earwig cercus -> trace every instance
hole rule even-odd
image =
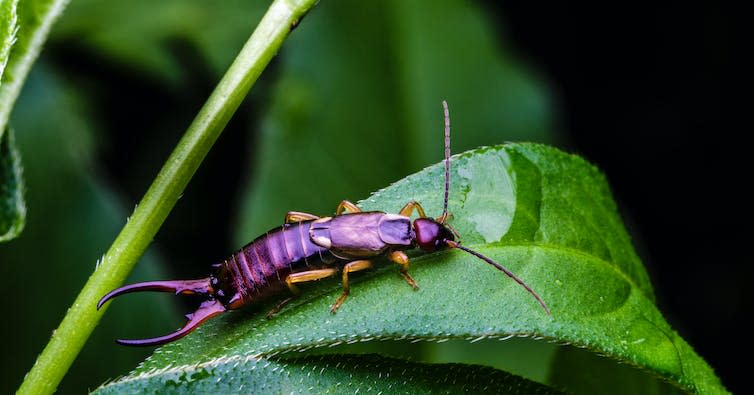
[[[525,288],[538,302],[549,316],[551,311],[537,293],[513,273],[493,260],[460,244],[456,239],[458,235],[446,222],[448,218],[448,200],[450,181],[450,121],[447,103],[443,101],[445,128],[445,183],[443,213],[435,219],[427,217],[422,206],[411,200],[396,215],[378,211],[364,212],[355,204],[344,199],[338,206],[334,216],[321,217],[301,212],[288,211],[283,225],[262,235],[222,262],[213,266],[209,277],[193,280],[175,280],[143,282],[120,287],[103,296],[97,305],[98,310],[106,301],[123,294],[144,291],[172,292],[176,294],[196,294],[205,298],[197,310],[187,316],[188,322],[177,331],[161,337],[133,340],[117,340],[119,344],[139,346],[159,345],[176,340],[188,334],[205,321],[228,310],[237,309],[289,290],[292,295],[281,302],[268,313],[268,319],[300,292],[295,284],[317,280],[342,273],[343,292],[330,309],[334,314],[350,293],[348,274],[373,267],[371,259],[380,256],[385,256],[400,266],[400,274],[412,288],[419,288],[408,272],[409,259],[404,251],[417,247],[428,253],[446,248],[456,248],[471,254],[501,271]],[[415,210],[419,217],[412,222],[410,216]]]

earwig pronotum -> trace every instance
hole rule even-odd
[[[142,282],[118,288],[105,295],[97,305],[98,309],[111,298],[127,293],[141,291],[173,292],[177,294],[198,294],[206,298],[197,310],[187,316],[188,322],[176,332],[160,337],[136,340],[116,340],[119,344],[141,346],[159,345],[176,340],[188,334],[208,319],[229,310],[237,309],[270,297],[288,289],[292,295],[281,302],[268,313],[268,319],[299,293],[296,284],[331,277],[341,271],[343,291],[331,307],[334,314],[350,293],[349,273],[372,268],[371,258],[385,256],[400,266],[400,274],[411,287],[418,289],[417,284],[408,272],[409,259],[404,250],[418,247],[429,253],[444,248],[457,248],[473,255],[503,272],[527,290],[549,315],[550,311],[542,299],[529,286],[507,269],[489,258],[460,244],[456,239],[457,234],[446,222],[448,218],[448,200],[450,181],[450,119],[447,103],[443,100],[445,143],[444,167],[445,179],[443,213],[435,219],[427,217],[422,206],[415,201],[410,201],[396,215],[378,211],[364,212],[354,203],[344,200],[338,205],[334,216],[321,218],[311,214],[292,211],[287,213],[283,225],[262,235],[222,262],[213,266],[209,277],[193,280],[177,280]],[[415,210],[418,214],[412,225],[410,217]]]

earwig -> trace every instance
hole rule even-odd
[[[269,319],[300,292],[295,284],[327,278],[341,272],[343,291],[330,309],[334,314],[350,294],[349,274],[371,268],[373,258],[384,256],[400,266],[400,273],[406,282],[416,290],[418,285],[408,272],[409,259],[404,251],[418,247],[427,253],[446,248],[456,248],[473,255],[504,273],[526,289],[550,316],[550,310],[538,294],[521,279],[501,265],[489,258],[460,244],[456,239],[458,235],[447,223],[450,180],[450,118],[447,103],[443,100],[445,142],[444,163],[445,188],[442,214],[435,219],[427,217],[422,205],[410,200],[396,215],[378,211],[364,212],[354,203],[344,200],[338,205],[334,216],[320,217],[307,213],[291,211],[286,214],[284,224],[259,237],[225,260],[212,266],[211,274],[205,278],[193,280],[177,280],[142,282],[118,288],[103,296],[97,305],[98,309],[111,298],[127,293],[145,291],[171,292],[184,295],[197,294],[204,298],[198,309],[187,316],[187,323],[177,331],[161,337],[133,340],[116,340],[119,344],[138,346],[160,345],[176,340],[190,333],[205,321],[228,310],[232,310],[276,296],[288,290],[292,296],[283,300],[267,314]],[[411,222],[411,215],[416,210],[418,218]]]

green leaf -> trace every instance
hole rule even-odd
[[[67,0],[25,0],[17,7],[18,31],[17,36],[3,73],[0,88],[0,138],[8,125],[8,119],[28,73],[39,54],[52,25],[67,4]],[[8,7],[4,0],[0,11]],[[0,24],[0,28],[7,28],[7,22]],[[15,33],[15,26],[12,31]]]
[[[24,188],[20,156],[15,146],[15,142],[12,129],[10,130],[0,138],[0,242],[7,241],[16,237],[22,230],[25,224],[26,208],[24,197]]]
[[[183,340],[162,347],[123,380],[144,388],[170,388],[183,370],[190,376],[200,366],[222,367],[217,376],[199,377],[195,380],[237,380],[251,384],[259,380],[255,370],[234,371],[232,377],[221,374],[240,360],[251,358],[261,360],[311,348],[332,347],[350,343],[403,340],[444,341],[450,339],[479,340],[522,336],[575,345],[647,372],[690,392],[719,393],[726,391],[712,370],[670,326],[655,306],[647,274],[632,247],[602,174],[582,159],[540,144],[514,144],[477,149],[454,157],[449,208],[453,215],[449,223],[458,231],[464,244],[507,266],[541,295],[553,312],[549,317],[523,288],[493,268],[463,251],[449,250],[427,255],[413,254],[411,272],[421,288],[415,292],[401,279],[395,266],[385,262],[370,274],[354,274],[351,295],[335,316],[328,309],[341,291],[337,280],[304,287],[303,295],[270,321],[263,317],[268,305],[230,313],[210,321]],[[360,203],[362,209],[395,212],[410,199],[420,201],[430,216],[440,214],[444,187],[442,164],[437,164],[379,191]],[[309,387],[292,387],[304,393]]]
[[[152,75],[161,81],[176,84],[185,83],[185,64],[179,56],[180,50],[187,51],[184,56],[196,57],[195,49],[204,57],[196,64],[207,62],[213,72],[220,77],[247,38],[248,33],[269,7],[269,2],[226,1],[212,2],[201,0],[133,0],[126,2],[115,1],[79,0],[71,3],[55,30],[53,40],[75,42],[127,66]]]
[[[94,391],[98,394],[140,393],[159,388],[159,393],[312,393],[396,393],[420,394],[435,393],[490,393],[537,394],[560,393],[545,386],[488,367],[453,364],[442,364],[426,365],[373,355],[352,356],[336,355],[327,355],[288,359],[259,359],[251,357],[233,358],[216,364],[198,365],[188,369],[169,369],[165,371],[149,373],[130,379],[122,380]],[[254,373],[253,377],[248,376],[250,371]]]
[[[19,155],[16,148],[12,131],[5,132],[3,126],[0,130],[0,242],[6,241],[15,238],[22,230],[24,226],[26,209],[23,197],[23,190],[22,169]],[[0,5],[0,86],[4,85],[3,76],[11,48],[14,43],[17,26],[17,1],[1,0]]]
[[[0,0],[0,86],[2,83],[2,78],[9,56],[12,45],[15,44],[17,24],[17,0]],[[2,137],[2,132],[0,132],[0,137]]]
[[[34,0],[24,1],[18,8],[18,1],[1,0],[0,5],[0,242],[15,238],[24,227],[26,208],[23,198],[23,183],[21,177],[21,165],[19,157],[14,146],[14,142],[8,127],[8,118],[31,66],[37,57],[51,25],[63,8],[66,0]]]

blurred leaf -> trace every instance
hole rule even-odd
[[[17,17],[18,32],[2,76],[2,84],[0,84],[0,138],[4,134],[11,111],[25,80],[45,41],[50,28],[65,6],[68,0],[25,0],[19,4],[16,11],[18,15],[12,15],[13,20]],[[6,21],[0,24],[0,28],[16,30],[14,26]],[[4,1],[0,10],[7,10],[9,6]],[[2,48],[1,53],[7,48]]]
[[[176,375],[214,382],[227,376],[194,375],[205,366],[229,369],[248,358],[260,360],[283,353],[319,347],[335,347],[346,343],[407,339],[435,341],[525,336],[576,345],[642,369],[692,392],[725,392],[711,368],[672,330],[654,305],[651,285],[625,231],[603,176],[582,159],[539,144],[515,144],[477,149],[454,157],[450,206],[452,226],[461,234],[465,245],[503,263],[536,290],[550,306],[553,316],[547,316],[531,295],[513,281],[469,254],[453,250],[413,257],[411,273],[422,288],[416,293],[402,281],[393,264],[377,269],[368,277],[356,275],[352,294],[335,316],[328,309],[341,291],[335,280],[309,286],[304,295],[270,321],[264,318],[265,308],[229,313],[202,326],[194,334],[159,349],[123,381],[164,388],[174,387]],[[443,167],[439,163],[375,193],[359,205],[364,209],[395,212],[410,198],[421,202],[430,215],[442,211]],[[254,368],[232,372],[233,379],[252,384],[262,379]],[[312,389],[293,385],[294,390],[305,392]]]
[[[12,136],[5,137],[8,124],[8,118],[28,72],[37,57],[51,25],[64,7],[66,0],[26,0],[17,8],[18,2],[3,0],[0,4],[0,241],[4,241],[15,237],[23,229],[25,218],[25,206],[23,194],[23,183],[21,179],[21,163],[15,148]]]
[[[0,338],[11,340],[4,343],[0,361],[0,393],[13,393],[56,327],[65,312],[124,222],[134,202],[123,202],[99,178],[92,165],[95,148],[93,137],[95,128],[89,115],[90,105],[77,94],[76,89],[59,81],[41,61],[30,76],[14,110],[13,122],[15,126],[18,150],[23,154],[27,204],[29,209],[25,232],[13,242],[0,245],[0,277],[5,285],[0,289],[0,298],[8,302],[13,313],[8,320],[11,324],[0,326]],[[146,356],[149,350],[124,348],[114,343],[113,339],[127,335],[145,335],[159,333],[174,329],[179,323],[180,316],[173,308],[171,298],[141,298],[137,295],[128,303],[114,304],[59,387],[59,393],[84,393],[95,385],[132,367]],[[155,253],[149,253],[132,274],[132,280],[156,279],[165,276],[157,269]]]
[[[497,339],[483,339],[472,342],[463,339],[451,340],[436,345],[425,352],[420,361],[425,362],[450,362],[483,365],[506,371],[540,383],[548,383],[547,379],[550,372],[551,361],[560,347],[554,343],[538,341],[528,338],[515,337],[504,341]],[[409,349],[411,345],[404,345],[403,349]],[[390,355],[401,356],[399,353]]]
[[[24,200],[24,189],[20,157],[15,145],[14,132],[10,130],[0,137],[0,242],[7,241],[16,237],[22,230],[25,224],[26,208]]]
[[[174,53],[177,44],[184,42],[194,46],[205,56],[213,71],[219,76],[229,65],[268,6],[269,2],[251,2],[240,0],[208,1],[204,0],[165,0],[157,2],[150,0],[115,1],[79,0],[72,3],[56,28],[54,37],[56,41],[67,40],[86,45],[98,52],[140,71],[156,75],[159,79],[176,83],[184,82],[183,71],[186,66],[178,62]]]
[[[217,364],[197,366],[187,369],[170,370],[156,374],[144,374],[133,379],[120,381],[97,390],[96,394],[146,393],[159,388],[158,392],[167,394],[200,393],[344,393],[352,394],[361,392],[421,394],[434,393],[485,393],[536,394],[559,393],[542,385],[487,367],[453,364],[442,364],[426,365],[373,355],[357,356],[330,355],[289,359],[272,359],[238,358],[221,361]],[[250,381],[249,372],[255,372]]]
[[[11,131],[0,130],[0,242],[9,240],[17,236],[23,228],[25,219],[25,205],[23,197],[23,191],[22,168],[19,157]],[[0,86],[2,86],[2,79],[11,48],[15,40],[15,35],[17,27],[17,1],[1,0],[0,5]]]
[[[292,210],[331,214],[341,199],[355,199],[406,175],[414,172],[442,157],[443,137],[442,99],[448,100],[452,117],[454,150],[498,143],[515,138],[545,142],[552,140],[550,126],[552,117],[545,87],[493,39],[494,33],[476,4],[468,2],[368,2],[329,1],[319,4],[291,36],[280,57],[280,76],[257,143],[251,148],[255,154],[247,190],[242,196],[237,243],[241,245],[272,226],[280,223],[285,212]]]
[[[662,380],[658,380],[643,372],[628,365],[619,363],[585,350],[572,347],[559,347],[556,353],[548,382],[557,388],[568,388],[569,392],[575,395],[608,393],[614,395],[627,395],[638,394],[651,395],[684,393],[681,389]]]

